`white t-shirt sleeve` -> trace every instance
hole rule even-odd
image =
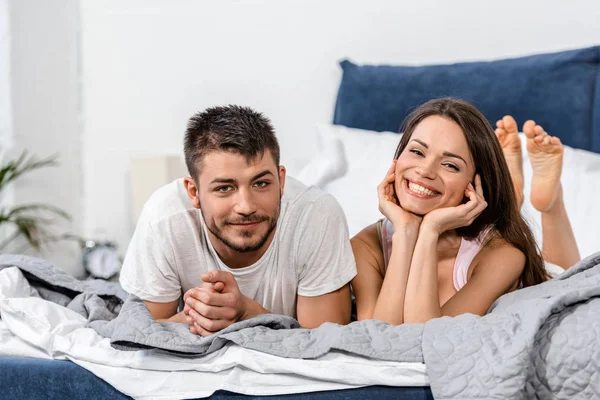
[[[333,196],[327,194],[317,199],[303,224],[299,248],[299,260],[301,260],[299,274],[298,294],[302,296],[311,297],[323,295],[336,290],[348,283],[357,273],[356,266],[349,239],[346,219],[342,209]]]
[[[179,277],[172,252],[161,236],[156,232],[151,220],[148,209],[144,208],[126,254],[120,276],[120,282],[123,289],[146,301],[165,303],[180,299],[182,289]]]

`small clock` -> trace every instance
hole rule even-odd
[[[120,270],[122,264],[117,252],[116,245],[111,242],[98,242],[91,240],[87,240],[85,243],[83,255],[83,265],[86,271],[93,277],[107,280],[116,275]]]

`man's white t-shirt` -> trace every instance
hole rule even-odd
[[[307,187],[289,176],[285,184],[280,213],[274,237],[264,255],[255,263],[247,267],[234,269],[228,268],[218,256],[209,239],[201,211],[192,206],[185,190],[183,179],[179,179],[157,190],[145,204],[126,255],[120,276],[120,283],[125,290],[147,301],[164,303],[178,300],[187,290],[202,285],[201,275],[212,270],[228,271],[233,274],[242,293],[256,301],[271,312],[296,317],[296,295],[315,297],[332,292],[347,284],[357,273],[348,235],[347,223],[341,207],[332,196],[314,187]]]

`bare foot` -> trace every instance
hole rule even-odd
[[[519,206],[523,203],[523,192],[524,184],[521,142],[519,138],[517,124],[512,116],[507,115],[496,123],[497,127],[495,132],[503,151],[505,159],[508,165]]]
[[[541,126],[536,125],[534,121],[530,120],[523,125],[523,131],[527,137],[527,149],[533,172],[530,203],[540,212],[546,212],[550,210],[561,193],[561,185],[560,181],[562,169],[563,153],[564,148],[559,138],[548,135]]]

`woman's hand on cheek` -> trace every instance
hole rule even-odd
[[[475,189],[470,182],[464,194],[469,198],[468,202],[455,207],[440,208],[432,211],[424,217],[423,226],[434,231],[439,235],[447,231],[470,225],[483,211],[487,207],[487,203],[484,199],[480,176],[478,174],[475,179]]]
[[[418,234],[420,224],[423,218],[406,211],[400,206],[394,189],[395,177],[395,170],[396,160],[394,160],[384,179],[378,187],[379,211],[391,222],[394,227],[395,232],[402,232],[412,234]]]

